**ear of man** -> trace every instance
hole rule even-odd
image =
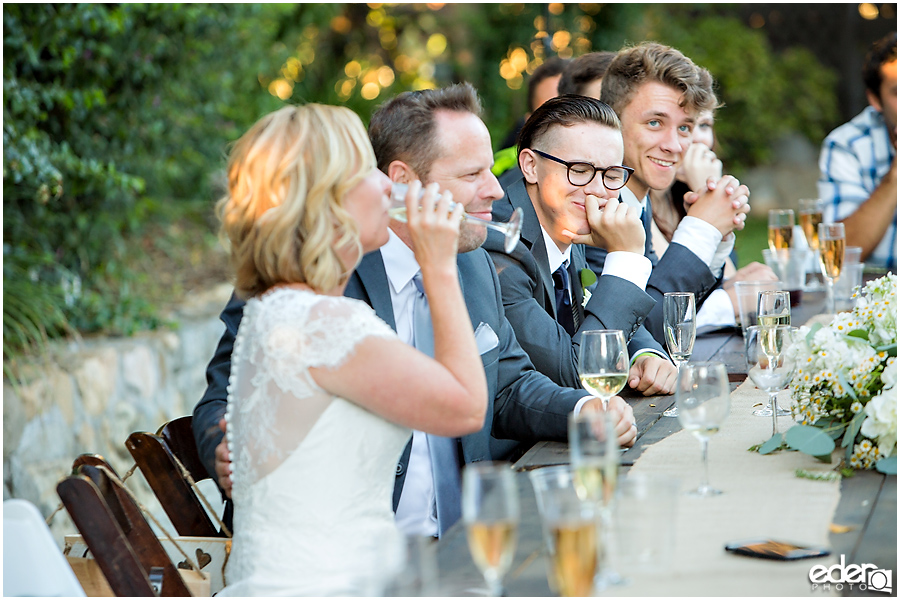
[[[409,184],[418,179],[417,175],[409,165],[402,161],[398,160],[393,160],[388,166],[387,175],[392,181],[396,182]]]
[[[536,184],[538,180],[536,169],[537,162],[535,153],[529,148],[527,148],[522,150],[519,156],[519,166],[527,183],[532,184]]]

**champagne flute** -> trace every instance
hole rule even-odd
[[[482,573],[489,588],[490,596],[503,596],[502,579],[511,565],[515,549],[520,512],[517,486],[514,473],[508,463],[473,463],[466,466],[463,471],[462,498],[462,516],[466,527],[468,543],[473,560]]]
[[[773,366],[763,350],[763,344],[760,328],[755,326],[748,329],[747,350],[748,374],[753,382],[759,389],[768,393],[769,397],[769,406],[763,410],[753,411],[754,416],[772,416],[772,435],[777,434],[777,417],[790,415],[790,411],[780,408],[777,402],[777,393],[788,385],[793,377],[796,370],[796,362],[789,351],[797,329],[789,326],[779,325],[774,327],[770,334],[776,338],[776,344],[781,350],[776,362]]]
[[[619,460],[619,452],[614,420],[608,413],[596,411],[582,411],[578,414],[570,413],[568,435],[573,481],[576,493],[581,500],[595,503],[599,511],[601,528],[600,533],[603,547],[610,547],[610,536],[612,524],[611,503],[615,493]],[[605,567],[602,553],[598,557],[598,568],[595,584],[597,590],[603,589],[612,584],[624,583],[622,579],[617,573]]]
[[[845,229],[843,223],[822,223],[818,225],[819,239],[819,264],[826,283],[828,310],[831,315],[835,315],[834,282],[839,278],[843,266],[845,242]]]
[[[687,362],[691,356],[696,334],[696,310],[694,293],[670,292],[664,294],[664,329],[668,351],[677,367]],[[676,404],[662,413],[667,417],[677,417],[679,412]]]
[[[793,230],[795,223],[795,217],[793,209],[771,209],[768,214],[768,245],[779,265],[779,270],[781,274],[785,273],[788,260],[788,254],[792,245],[793,234]]]
[[[624,334],[621,330],[590,330],[582,333],[579,350],[578,372],[582,385],[591,395],[602,399],[605,409],[610,398],[622,390],[627,381],[630,365],[627,347]]]
[[[760,331],[760,338],[763,350],[771,366],[776,363],[781,351],[779,344],[781,339],[773,335],[774,328],[779,325],[790,325],[790,294],[786,291],[761,291],[758,298],[757,319]]]
[[[463,212],[463,218],[469,221],[498,231],[504,235],[504,249],[508,254],[514,249],[520,237],[523,217],[523,212],[521,208],[516,208],[507,223],[488,221]],[[395,181],[392,185],[390,199],[391,205],[388,211],[390,217],[402,222],[406,221],[406,209],[405,198],[409,185]],[[450,202],[450,211],[455,207],[455,203]],[[425,191],[421,190],[419,200]]]
[[[708,443],[711,436],[717,432],[728,415],[730,408],[730,395],[728,379],[724,364],[720,362],[703,362],[684,365],[678,372],[675,395],[679,411],[678,418],[684,429],[692,433],[700,442],[703,467],[703,478],[699,487],[690,491],[688,495],[704,497],[719,495],[721,491],[713,488],[709,485],[708,466]]]
[[[810,249],[817,253],[819,248],[818,226],[823,220],[823,201],[819,199],[801,199],[799,202],[799,211],[798,220]]]

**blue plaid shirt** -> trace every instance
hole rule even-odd
[[[869,106],[850,121],[832,131],[824,140],[819,160],[820,176],[818,183],[818,192],[821,199],[825,200],[824,222],[832,222],[842,220],[857,210],[870,196],[890,169],[895,153],[890,141],[887,127],[881,113]],[[896,215],[881,241],[867,260],[867,264],[896,271],[896,257],[897,235]]]

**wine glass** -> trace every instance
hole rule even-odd
[[[568,438],[574,488],[579,499],[596,503],[600,514],[601,526],[600,534],[605,548],[610,546],[609,536],[612,528],[611,503],[615,493],[619,460],[618,440],[615,431],[615,422],[608,413],[596,411],[582,411],[578,414],[570,413],[569,417]],[[603,589],[612,584],[623,583],[622,578],[616,573],[606,568],[601,555],[595,585],[597,590]]]
[[[724,364],[720,362],[702,362],[683,365],[678,371],[675,395],[679,413],[678,418],[684,429],[691,433],[700,440],[703,469],[703,478],[699,487],[688,492],[688,495],[707,497],[723,493],[708,484],[708,443],[711,436],[717,432],[728,415],[730,408],[730,395],[728,379]]]
[[[762,339],[764,343],[763,349],[771,364],[777,359],[778,355],[777,349],[770,343],[774,339],[765,336],[765,332],[779,325],[790,325],[790,293],[786,291],[759,291],[757,314],[758,325],[763,335]]]
[[[508,463],[480,463],[467,464],[463,471],[462,492],[462,517],[466,527],[468,543],[473,560],[485,578],[491,596],[503,596],[502,578],[510,568],[515,549],[520,512],[517,486],[514,473]]]
[[[790,415],[790,411],[780,408],[777,402],[777,393],[789,384],[796,370],[796,362],[789,351],[797,329],[789,326],[779,325],[766,331],[755,326],[748,329],[747,349],[748,375],[756,386],[769,394],[769,405],[763,410],[753,412],[754,416],[772,416],[772,435],[777,434],[777,417]],[[763,350],[766,344],[775,345],[780,351],[775,364],[771,363]]]
[[[514,249],[520,237],[523,217],[523,212],[521,208],[516,208],[507,223],[488,221],[463,212],[463,218],[469,221],[498,231],[504,235],[504,249],[508,254]],[[390,199],[391,203],[388,213],[392,218],[402,222],[406,222],[406,210],[405,197],[409,187],[407,183],[393,182]],[[456,205],[451,200],[450,207],[451,211]],[[425,191],[421,190],[419,200]]]
[[[690,292],[670,292],[664,294],[664,329],[667,347],[670,355],[677,367],[687,362],[691,356],[696,334],[696,310],[694,294]],[[667,417],[677,417],[679,412],[676,404],[662,413]]]
[[[779,264],[781,273],[785,273],[786,266],[788,261],[788,254],[792,245],[793,231],[795,223],[795,217],[793,209],[770,209],[768,215],[768,245]]]
[[[819,237],[819,264],[826,283],[828,310],[831,315],[835,315],[834,282],[840,276],[844,260],[845,232],[844,223],[820,223],[818,227]]]
[[[820,199],[800,199],[799,206],[798,220],[808,244],[813,253],[812,261],[815,265],[818,261],[819,243],[818,226],[823,220],[823,206],[824,202]],[[814,278],[806,288],[807,291],[817,291],[821,290],[822,284],[814,274]],[[814,267],[813,272],[819,272]]]
[[[622,390],[627,381],[630,365],[627,347],[624,334],[621,330],[592,330],[583,332],[580,343],[578,370],[581,384],[591,395],[602,399],[605,409],[610,398]]]

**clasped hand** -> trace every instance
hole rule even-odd
[[[604,248],[609,252],[620,251],[632,252],[643,255],[645,247],[645,230],[636,209],[615,198],[607,199],[588,194],[584,200],[589,232],[583,234],[567,231],[562,232],[571,238],[571,242]]]

